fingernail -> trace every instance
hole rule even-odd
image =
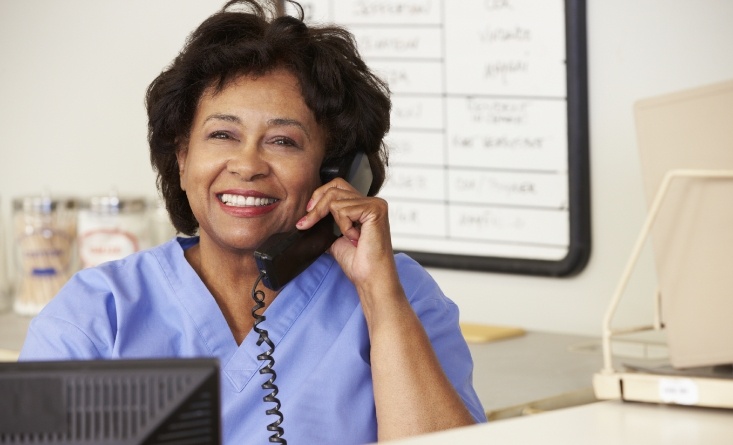
[[[296,223],[296,227],[301,227],[304,223],[306,219],[306,216],[304,216]]]
[[[308,211],[312,210],[312,209],[314,202],[311,198],[307,204],[306,209]]]

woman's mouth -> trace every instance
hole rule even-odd
[[[247,196],[225,193],[220,195],[219,196],[219,200],[227,206],[236,207],[258,207],[270,205],[278,201],[277,199],[271,198]]]

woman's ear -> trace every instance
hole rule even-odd
[[[186,143],[177,143],[177,147],[176,155],[179,172],[180,187],[184,191],[186,190],[185,179],[185,168],[188,150]]]

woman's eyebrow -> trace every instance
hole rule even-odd
[[[230,114],[215,113],[207,117],[204,122],[207,122],[211,120],[222,120],[235,123],[241,124],[242,122],[240,118],[238,116]]]
[[[267,121],[267,125],[271,127],[284,126],[293,126],[302,130],[310,140],[310,134],[307,128],[299,121],[295,119],[285,118],[274,118]],[[211,120],[221,120],[238,124],[242,124],[242,119],[236,115],[220,113],[216,113],[207,117],[204,122],[207,122]]]
[[[310,139],[310,134],[306,127],[299,121],[294,119],[284,118],[275,118],[267,121],[268,126],[274,126],[272,127],[283,126],[293,126],[298,128],[302,130],[305,134],[308,139]]]

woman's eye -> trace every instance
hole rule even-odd
[[[294,140],[291,139],[286,137],[278,137],[273,140],[273,143],[277,145],[290,146],[297,146],[297,145]]]
[[[231,136],[228,132],[222,131],[214,131],[216,132],[212,132],[209,136],[209,138],[214,139],[222,139],[222,140],[231,138]]]

